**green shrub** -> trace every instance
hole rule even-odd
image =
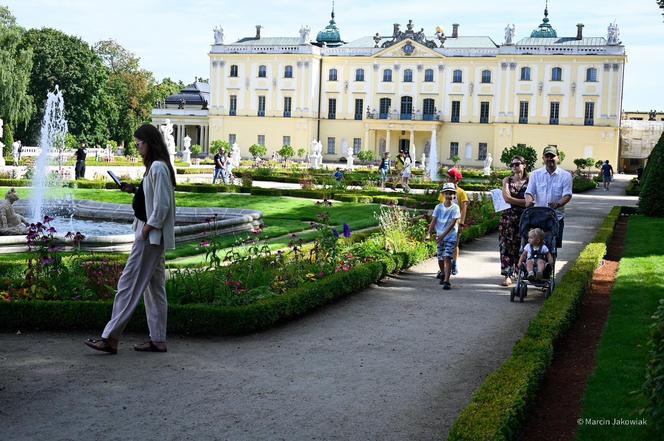
[[[627,196],[639,196],[640,194],[640,184],[637,178],[633,178],[629,183],[625,191]]]
[[[642,178],[639,201],[639,207],[641,212],[647,216],[658,217],[664,217],[664,198],[662,194],[661,186],[664,181],[664,132],[658,142],[648,157],[647,164]]]
[[[376,203],[388,205],[393,204],[391,205],[396,205],[399,203],[399,199],[397,197],[387,196],[373,196],[373,202]]]
[[[592,179],[587,178],[583,176],[574,176],[573,181],[573,193],[581,193],[593,189],[597,188],[597,183]]]
[[[509,168],[512,160],[515,156],[520,156],[524,158],[526,162],[526,170],[529,172],[533,170],[538,160],[538,156],[537,152],[533,147],[522,144],[518,144],[509,148],[505,148],[501,153],[500,162],[504,164]],[[464,170],[464,176],[467,174]]]
[[[652,333],[648,345],[650,349],[646,373],[645,391],[650,403],[648,411],[652,418],[657,432],[664,437],[664,300],[660,300],[660,305],[653,316]]]

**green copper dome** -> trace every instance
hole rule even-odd
[[[549,23],[548,14],[548,6],[545,8],[543,21],[536,30],[533,31],[530,36],[532,38],[557,38],[557,34],[556,32]]]
[[[331,19],[325,29],[319,32],[317,35],[316,41],[319,43],[325,43],[327,46],[332,47],[340,46],[343,42],[341,38],[339,30],[336,25],[334,18],[334,9],[331,15]]]

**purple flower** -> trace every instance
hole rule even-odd
[[[42,257],[40,262],[42,266],[46,266],[52,263],[53,261],[53,259],[49,257]]]
[[[45,215],[44,218],[43,223],[48,223],[54,220],[54,218],[47,215]]]
[[[344,223],[343,226],[343,234],[344,238],[350,238],[351,236],[351,231],[350,226],[346,223]]]
[[[334,234],[335,239],[339,239],[339,232],[335,229],[337,228],[333,228],[332,230],[333,236]]]
[[[47,233],[51,234],[55,234],[57,232],[55,228],[54,227],[50,227],[47,231]]]
[[[200,247],[208,247],[210,246],[210,242],[208,241],[203,241],[200,243]]]
[[[74,233],[70,231],[65,235],[66,240],[67,239],[72,239],[74,237]]]

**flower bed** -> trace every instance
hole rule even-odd
[[[570,326],[574,319],[575,313],[592,278],[593,273],[600,263],[606,253],[607,244],[613,233],[614,225],[621,212],[621,207],[614,207],[607,217],[593,240],[580,254],[573,267],[565,274],[552,295],[544,304],[535,318],[531,321],[524,337],[515,345],[511,357],[498,369],[489,376],[475,393],[470,404],[463,410],[451,428],[448,439],[452,441],[516,440],[528,407],[535,397],[545,372],[552,360],[554,343]]]

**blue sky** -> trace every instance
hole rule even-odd
[[[142,67],[152,71],[158,79],[165,77],[191,82],[195,76],[209,77],[207,52],[213,40],[212,28],[223,26],[226,42],[255,34],[255,24],[263,25],[263,36],[297,36],[301,25],[309,25],[313,36],[328,23],[332,1],[312,0],[246,0],[242,2],[223,0],[0,0],[0,4],[8,6],[21,26],[28,28],[52,27],[80,37],[91,44],[102,39],[112,38],[140,57]],[[382,36],[391,34],[393,23],[405,24],[411,18],[417,29],[422,27],[431,35],[436,26],[441,26],[450,34],[452,23],[459,23],[462,35],[487,35],[502,43],[506,24],[515,23],[517,39],[527,36],[541,22],[545,1],[521,0],[505,0],[501,2],[444,0],[380,0],[336,0],[336,20],[346,41],[380,32]],[[620,27],[621,39],[627,48],[628,62],[626,70],[623,109],[628,110],[664,109],[664,88],[661,84],[661,74],[664,70],[664,24],[655,0],[634,0],[627,2],[612,0],[550,0],[549,17],[559,36],[575,36],[577,23],[585,23],[584,36],[606,36],[607,25],[615,19]]]

